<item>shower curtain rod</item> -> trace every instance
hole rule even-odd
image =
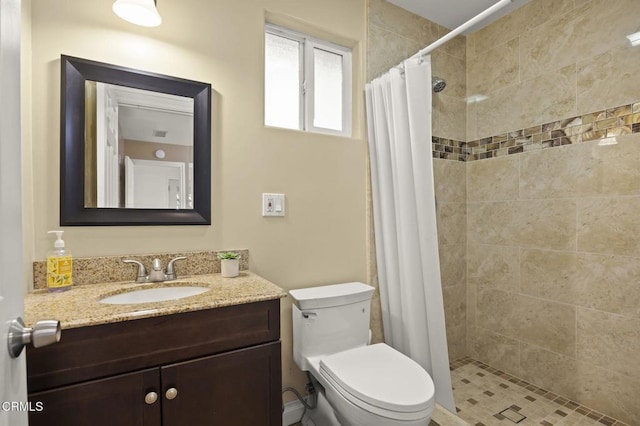
[[[469,20],[459,26],[445,35],[410,57],[409,59],[425,56],[472,26],[513,2],[513,0],[501,0]],[[399,64],[395,67],[402,67],[407,58]]]

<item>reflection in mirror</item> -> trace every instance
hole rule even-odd
[[[114,208],[193,209],[193,98],[161,93],[87,80],[85,86],[85,208]]]

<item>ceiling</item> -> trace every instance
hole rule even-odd
[[[499,0],[386,0],[389,2],[452,30],[480,13],[495,4]],[[470,34],[474,32],[529,2],[531,0],[511,0],[513,2],[486,19],[463,32],[463,34]]]
[[[105,87],[112,101],[118,105],[118,125],[120,134],[124,139],[128,140],[179,145],[193,145],[193,99],[185,97],[110,84],[97,83]]]

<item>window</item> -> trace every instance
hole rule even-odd
[[[351,49],[272,25],[267,25],[265,31],[265,125],[277,127],[350,136],[351,132]]]

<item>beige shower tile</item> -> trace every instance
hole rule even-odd
[[[569,355],[575,353],[575,307],[567,305],[526,296],[495,290],[478,290],[477,321],[478,326],[506,336],[540,346],[556,352]]]
[[[467,261],[468,284],[485,288],[493,288],[503,290],[516,292],[518,289],[519,273],[519,248],[511,246],[498,246],[490,245],[468,244]]]
[[[566,14],[556,14],[537,28],[524,32],[521,36],[521,48],[522,76],[523,80],[529,79],[541,74],[552,68],[556,68],[583,61],[591,62],[594,56],[628,44],[627,35],[637,31],[637,18],[640,14],[640,2],[633,0],[621,0],[613,2],[606,0],[594,0],[586,2],[577,2],[574,10]],[[606,31],[602,31],[603,22],[615,22],[615,25],[608,26]],[[583,110],[578,111],[590,112],[595,109]],[[620,105],[620,103],[615,103],[611,105]]]
[[[518,340],[507,337],[482,328],[476,327],[472,332],[468,342],[470,355],[479,360],[510,374],[516,375],[520,374],[519,362],[520,348],[520,344]]]
[[[466,202],[467,195],[466,186],[466,164],[463,162],[452,161],[440,159],[433,159],[434,171],[434,183],[436,198],[438,203],[443,202]]]
[[[479,55],[496,46],[517,37],[527,30],[535,28],[539,26],[553,17],[564,13],[574,8],[574,0],[537,0],[526,4],[516,10],[474,33],[468,37],[473,38],[475,46],[475,55]]]
[[[466,60],[467,54],[466,50],[467,46],[467,37],[464,35],[460,35],[455,37],[448,42],[443,45],[439,48],[444,52],[455,57]],[[448,34],[451,30],[442,26],[437,25],[438,29],[438,39]]]
[[[568,197],[582,195],[592,195],[598,193],[598,184],[602,182],[600,174],[601,168],[596,167],[598,162],[591,156],[592,147],[586,144],[581,144],[554,148],[530,153],[520,158],[520,193],[523,198],[547,198]]]
[[[467,329],[467,338],[470,339],[471,337],[471,330],[476,327],[476,323],[477,309],[476,310],[477,302],[477,286],[469,282],[467,283],[466,302],[466,307]]]
[[[617,137],[618,143],[614,145],[598,145],[598,141],[560,147],[531,153],[525,156],[520,156],[520,197],[525,198],[546,198],[620,194],[621,195],[631,195],[640,194],[640,170],[637,166],[640,160],[640,134]]]
[[[554,68],[562,67],[576,62],[577,56],[585,54],[585,47],[591,48],[591,43],[585,39],[585,31],[584,21],[590,18],[585,12],[590,10],[589,5],[584,4],[570,13],[553,16],[538,27],[524,32],[520,38],[521,42],[522,80],[529,80]],[[602,32],[594,32],[594,36],[601,36]]]
[[[573,384],[577,389],[577,398],[582,404],[620,420],[630,425],[640,425],[640,406],[638,402],[640,398],[640,382],[638,378],[629,376],[593,366],[592,364],[578,361],[577,380],[573,377]]]
[[[371,322],[370,327],[372,334],[372,343],[384,342],[384,336],[382,320],[382,316],[380,296],[377,289],[372,299],[371,306]]]
[[[437,211],[438,243],[442,245],[449,244],[464,244],[466,241],[466,231],[467,215],[465,203],[438,202]]]
[[[553,392],[575,400],[578,394],[578,390],[576,387],[576,380],[578,369],[577,360],[573,357],[555,353],[537,346],[524,343],[521,346],[520,361],[520,365],[522,369],[522,378],[531,383]]]
[[[374,25],[370,25],[369,30],[369,39],[367,49],[367,80],[369,81],[378,76],[384,73],[420,48],[420,43],[407,39],[381,27]]]
[[[466,285],[463,284],[453,286],[443,287],[443,298],[445,314],[448,323],[458,326],[466,323],[465,310],[466,312]]]
[[[459,359],[467,356],[466,331],[466,324],[449,325],[447,322],[446,329],[447,343],[449,358],[451,361]]]
[[[529,382],[576,401],[591,408],[607,414],[630,424],[640,424],[640,406],[636,403],[640,397],[640,379],[628,376],[584,362],[530,345],[523,344],[521,355],[522,377]]]
[[[515,336],[521,340],[561,353],[569,355],[575,353],[575,308],[571,306],[524,296],[519,296],[515,321],[518,329]]]
[[[514,202],[506,202],[469,202],[467,205],[467,237],[469,243],[480,244],[514,245],[516,241],[514,233],[514,218],[517,212]]]
[[[443,295],[445,319],[447,337],[450,354],[450,359],[456,359],[466,355],[466,285],[457,285],[443,288]]]
[[[639,361],[640,347],[640,319],[580,308],[577,312],[577,353],[578,359],[640,380],[640,365]]]
[[[578,269],[575,282],[582,283],[585,292],[579,292],[578,303],[583,306],[615,313],[640,317],[640,268],[640,263],[637,258],[622,256],[603,255],[584,253],[578,253]]]
[[[468,242],[473,243],[502,245],[519,245],[562,250],[574,249],[576,245],[576,201],[569,199],[559,199],[555,200],[533,200],[477,203],[473,202],[468,203]]]
[[[549,122],[555,120],[559,117],[565,117],[575,115],[576,107],[576,69],[574,64],[569,66],[547,72],[538,76],[534,79],[496,90],[488,94],[488,99],[477,104],[477,115],[478,137],[485,137],[503,133],[516,129]]]
[[[578,256],[576,252],[564,252],[529,249],[522,250],[520,267],[521,275],[520,288],[522,293],[546,299],[575,304],[579,296],[575,293],[574,283],[578,268]]]
[[[516,38],[504,44],[499,45],[489,50],[467,62],[467,86],[469,95],[483,95],[514,84],[519,81],[519,39]]]
[[[522,250],[520,269],[520,284],[522,293],[551,300],[614,313],[634,316],[640,318],[640,264],[637,259],[632,257],[584,253],[532,250]],[[470,251],[469,262],[472,259]]]
[[[577,247],[579,251],[616,254],[640,257],[640,217],[638,213],[640,209],[640,197],[636,196],[618,197],[588,198],[578,200],[577,229]]]
[[[477,103],[468,103],[466,109],[466,140],[471,141],[477,139]]]
[[[528,200],[517,202],[517,208],[514,217],[514,225],[517,242],[521,245],[562,250],[575,249],[576,245],[576,201],[571,199],[557,199],[555,200]]]
[[[640,86],[636,78],[640,73],[640,58],[637,48],[625,44],[577,63],[577,113],[581,114],[625,104],[630,104],[640,99]],[[635,2],[639,8],[640,2]],[[636,13],[640,14],[640,10]]]
[[[434,95],[433,99],[434,111],[438,118],[438,130],[434,129],[433,134],[444,138],[453,139],[459,141],[466,141],[466,103],[463,99],[451,96],[447,93],[448,87],[442,92]]]
[[[466,281],[466,244],[448,244],[448,245],[439,245],[439,253],[442,287],[448,286],[463,285]]]
[[[479,161],[469,162],[467,166],[467,192],[469,201],[485,201],[514,200],[518,198],[518,156],[511,155],[484,161]]]

